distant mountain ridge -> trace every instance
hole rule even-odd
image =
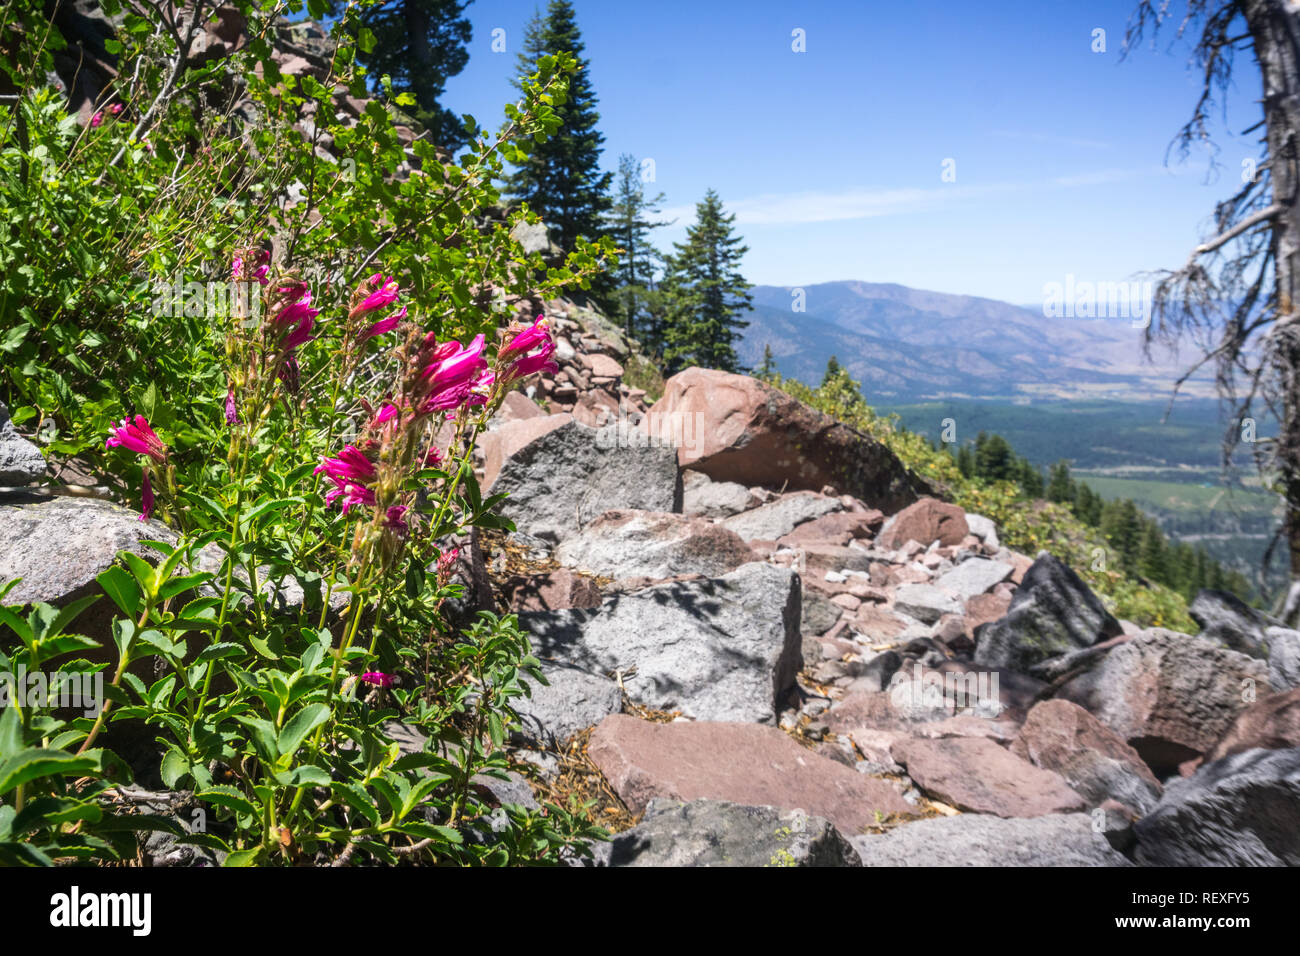
[[[1133,327],[1133,319],[1050,318],[1037,311],[992,299],[915,289],[897,284],[841,281],[799,287],[757,286],[752,289],[754,304],[738,350],[743,363],[754,367],[761,363],[765,344],[770,346],[780,373],[816,385],[832,353],[862,385],[867,397],[894,402],[963,397],[1014,400],[1090,397],[1139,401],[1165,399],[1188,360],[1153,349],[1151,365],[1143,362],[1142,329]],[[1192,382],[1190,394],[1213,394],[1209,374]],[[804,312],[793,311],[796,289],[801,289]]]

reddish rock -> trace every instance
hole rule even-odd
[[[1236,753],[1255,748],[1272,749],[1300,748],[1300,687],[1264,698],[1242,711],[1223,738],[1214,747],[1206,759],[1211,762]]]
[[[664,396],[650,409],[644,424],[650,434],[678,445],[680,465],[702,471],[712,478],[793,490],[819,490],[828,484],[870,505],[892,512],[904,507],[926,492],[927,482],[910,473],[883,444],[812,409],[776,389],[750,377],[694,367],[672,376],[665,384]]]
[[[877,814],[915,813],[894,784],[858,773],[840,763],[806,749],[778,729],[756,724],[709,722],[654,724],[626,715],[612,715],[601,722],[591,736],[588,754],[632,812],[641,813],[651,798],[661,797],[686,801],[703,798],[725,800],[746,805],[768,805],[784,810],[800,809],[828,819],[849,836],[877,822]]]
[[[1268,675],[1266,663],[1219,646],[1206,639],[1154,627],[1114,645],[1090,670],[1070,679],[1057,691],[1055,696],[1078,703],[1126,740],[1159,777],[1175,771],[1180,764],[1207,753],[1223,738],[1240,713],[1251,705],[1244,692],[1249,687],[1260,695],[1268,693]]]
[[[884,643],[892,640],[904,631],[908,624],[890,609],[874,605],[863,605],[856,610],[852,623],[855,629],[873,643]]]
[[[991,814],[1002,817],[1032,817],[1086,809],[1086,803],[1058,774],[1042,769],[1011,753],[987,737],[954,737],[941,739],[912,739],[896,743],[891,751],[893,758],[906,767],[908,775],[924,790],[937,799],[965,811]]]
[[[624,373],[624,368],[616,360],[609,356],[601,353],[585,353],[580,356],[580,361],[591,373],[593,377],[610,378],[620,378]]]
[[[593,389],[582,393],[573,410],[573,417],[581,423],[593,427],[602,427],[616,423],[620,417],[620,408],[618,400],[608,392],[601,389]]]
[[[562,413],[536,418],[527,418],[506,422],[499,427],[488,431],[480,437],[479,444],[484,456],[484,473],[481,485],[486,489],[492,485],[506,460],[533,441],[559,428],[573,420],[573,416]]]
[[[594,580],[567,569],[559,569],[551,572],[527,576],[517,576],[506,581],[501,588],[511,612],[551,610],[570,608],[597,608],[601,602],[601,592]]]
[[[866,512],[841,512],[825,515],[800,525],[777,541],[781,547],[797,548],[812,544],[824,543],[844,546],[854,539],[865,539],[870,537],[874,527],[878,527],[883,519],[883,515],[878,509]]]
[[[1021,584],[1025,575],[1034,563],[1033,559],[1019,553],[1011,552],[1004,559],[1013,566],[1013,571],[1009,580],[1015,585]]]
[[[1011,599],[1009,595],[994,593],[976,594],[965,603],[964,627],[966,637],[975,640],[975,631],[979,626],[996,621],[1005,616],[1010,606]]]
[[[880,547],[891,549],[900,548],[911,540],[927,547],[936,539],[943,545],[954,545],[960,543],[969,532],[964,510],[955,505],[939,501],[933,498],[923,498],[896,514],[891,525],[879,535],[877,542]]]
[[[514,390],[506,394],[499,409],[493,416],[492,423],[495,427],[514,421],[546,417],[547,413],[534,401],[518,390]]]
[[[1036,704],[1030,711],[1016,739],[1011,746],[1011,752],[1041,768],[1059,773],[1078,792],[1096,804],[1113,795],[1144,810],[1152,808],[1161,791],[1159,782],[1137,752],[1112,730],[1076,704],[1063,700],[1048,700]]]

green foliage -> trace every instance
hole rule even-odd
[[[1043,501],[1042,476],[1027,461],[1017,458],[1007,442],[984,433],[972,444],[962,444],[956,452],[936,450],[925,438],[902,427],[897,416],[880,416],[865,402],[859,386],[837,362],[829,367],[821,385],[816,389],[773,373],[762,377],[788,394],[883,443],[915,474],[930,482],[936,491],[968,511],[985,515],[997,523],[1002,544],[1031,556],[1044,549],[1072,566],[1116,614],[1143,626],[1164,626],[1194,633],[1197,624],[1188,616],[1183,594],[1167,585],[1139,578],[1115,546],[1093,528],[1079,520],[1067,505]]]
[[[125,492],[151,477],[159,513],[181,537],[175,546],[156,541],[157,566],[127,551],[97,582],[118,613],[105,640],[73,631],[84,601],[66,608],[0,606],[0,666],[101,675],[105,698],[89,715],[71,718],[40,702],[0,710],[0,860],[32,864],[135,859],[137,832],[178,824],[120,812],[114,789],[134,772],[110,752],[117,725],[144,722],[160,741],[159,765],[137,769],[190,792],[212,811],[209,831],[180,835],[238,865],[336,862],[553,863],[597,834],[577,807],[491,811],[470,781],[505,770],[503,743],[517,719],[511,705],[541,678],[515,618],[486,615],[458,627],[446,610],[462,589],[451,577],[450,544],[474,529],[506,526],[473,478],[472,447],[502,388],[446,420],[452,440],[435,466],[424,459],[440,418],[393,436],[366,424],[383,401],[403,401],[425,332],[444,342],[496,331],[501,301],[581,286],[600,270],[599,252],[580,240],[563,264],[549,269],[521,249],[495,211],[502,166],[562,123],[553,106],[577,64],[570,55],[542,56],[496,134],[475,129],[471,148],[452,165],[421,139],[405,149],[394,133],[391,85],[352,121],[343,101],[366,94],[366,74],[356,63],[359,7],[349,7],[335,24],[332,81],[279,75],[265,40],[195,68],[151,13],[129,13],[121,39],[120,84],[105,91],[101,124],[81,129],[45,81],[51,49],[62,42],[34,1],[15,5],[3,37],[10,84],[23,92],[0,113],[0,212],[10,224],[0,245],[0,345],[10,377],[0,389],[20,420],[38,426],[55,464],[73,456]],[[351,440],[370,450],[380,469],[373,508],[327,509],[317,464]],[[360,297],[377,287],[372,272],[398,283],[410,314],[396,332],[367,341]],[[291,349],[270,316],[287,301],[278,290],[303,281],[320,311],[310,338]],[[155,457],[103,446],[111,421],[144,414],[166,447]],[[272,34],[282,7],[269,1],[241,4],[255,38]],[[399,718],[428,736],[422,753],[401,754],[387,726]],[[265,288],[245,275],[274,235],[277,254]],[[260,121],[244,125],[229,118],[238,96]],[[138,661],[161,659],[165,673],[146,684]],[[287,611],[266,595],[302,591]],[[393,676],[392,687],[358,680],[367,671]],[[231,255],[244,259],[244,278],[231,281]],[[319,151],[315,139],[332,142],[342,162]],[[308,138],[298,125],[310,113],[318,136]],[[390,506],[408,509],[395,525]]]
[[[664,292],[665,360],[669,374],[692,365],[728,371],[739,371],[738,358],[734,345],[738,332],[750,324],[740,318],[751,306],[750,285],[739,272],[740,262],[747,250],[739,236],[733,234],[734,214],[724,215],[720,197],[711,188],[696,207],[697,221],[688,228],[686,243],[674,243],[674,253],[668,258],[661,288]]]
[[[604,233],[604,218],[610,206],[609,187],[614,175],[598,169],[604,138],[598,129],[597,100],[589,72],[590,62],[582,57],[584,47],[572,5],[568,0],[550,0],[544,19],[540,14],[530,22],[519,57],[520,85],[526,84],[541,57],[564,53],[577,63],[569,76],[567,86],[558,87],[549,94],[557,121],[556,126],[522,147],[510,161],[517,167],[507,180],[509,194],[520,200],[550,228],[557,243],[568,252],[576,248],[580,237],[595,239]]]
[[[432,143],[452,151],[467,145],[467,138],[460,118],[440,103],[447,79],[460,73],[469,61],[467,46],[472,38],[471,23],[462,15],[471,0],[392,0],[378,3],[362,12],[362,30],[370,31],[361,47],[359,59],[373,77],[390,76],[393,91],[409,94],[414,100],[412,114],[428,132]]]
[[[614,186],[613,202],[608,214],[608,232],[620,249],[617,276],[618,290],[609,300],[612,316],[621,321],[627,335],[638,340],[653,355],[661,354],[663,346],[662,312],[660,298],[655,289],[655,270],[663,257],[650,241],[651,231],[667,224],[651,220],[650,216],[658,212],[664,199],[662,192],[650,197],[646,196],[640,165],[633,155],[622,154]]]

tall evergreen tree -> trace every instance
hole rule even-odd
[[[770,344],[765,344],[761,363],[755,372],[756,377],[760,379],[766,379],[771,377],[775,371],[775,366],[774,359]]]
[[[650,218],[659,211],[665,197],[661,192],[650,198],[646,196],[640,165],[634,156],[625,153],[620,156],[618,173],[615,178],[613,200],[608,215],[608,233],[623,251],[620,255],[616,274],[619,288],[609,303],[616,318],[621,320],[628,336],[637,338],[655,355],[662,350],[662,326],[655,289],[655,270],[664,258],[649,239],[652,230],[668,224]]]
[[[376,42],[369,54],[361,50],[359,58],[373,77],[390,74],[395,91],[412,93],[417,101],[413,115],[429,130],[433,143],[454,151],[467,143],[461,118],[440,104],[447,79],[460,73],[470,59],[467,47],[472,38],[471,22],[462,14],[472,0],[385,0],[362,12],[362,25],[373,32]]]
[[[990,435],[982,432],[977,436],[975,452],[975,475],[986,481],[1015,480],[1019,479],[1019,473],[1015,455],[1010,445],[1002,436],[996,434]]]
[[[584,49],[572,4],[566,0],[550,0],[545,17],[536,15],[528,26],[518,61],[521,76],[532,75],[539,56],[568,51],[578,60],[579,70],[570,76],[566,100],[554,108],[562,124],[545,142],[532,144],[527,159],[506,179],[509,194],[527,203],[551,229],[558,246],[570,252],[577,236],[594,239],[604,231],[606,211],[610,208],[609,188],[614,174],[598,169],[605,137],[596,129],[599,119],[596,96],[590,78],[589,61],[581,57]]]
[[[671,373],[693,364],[732,372],[739,369],[735,343],[738,332],[750,324],[739,317],[751,306],[750,285],[739,272],[739,263],[748,250],[739,236],[733,234],[734,214],[724,215],[720,196],[710,188],[696,207],[698,221],[689,227],[685,243],[674,243],[674,253],[669,256],[661,288],[665,294],[665,360]]]
[[[1068,462],[1063,459],[1051,466],[1046,492],[1048,500],[1057,503],[1073,503],[1078,495],[1071,476]]]

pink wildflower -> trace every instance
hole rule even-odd
[[[386,307],[397,299],[399,292],[399,285],[393,277],[386,277],[381,273],[375,273],[359,287],[358,294],[369,291],[360,302],[352,308],[349,314],[349,319],[365,313]]]
[[[121,104],[117,103],[113,103],[109,108],[109,114],[115,117],[121,113],[123,108]]]
[[[381,672],[366,672],[359,677],[361,681],[383,688],[388,688],[394,683],[395,679],[394,675]]]
[[[343,499],[342,513],[346,514],[353,505],[373,506],[376,502],[373,490],[367,487],[368,482],[373,481],[377,474],[377,469],[361,450],[349,444],[335,459],[326,458],[313,472],[324,474],[336,484],[326,495],[327,505],[339,499]]]
[[[405,513],[409,510],[407,506],[403,505],[393,506],[388,508],[385,515],[385,526],[400,534],[404,535],[410,529],[404,517]]]
[[[406,316],[408,309],[404,306],[390,316],[376,322],[369,327],[360,337],[360,342],[365,342],[371,338],[394,330],[397,326]]]
[[[96,111],[92,117],[89,124],[92,128],[96,128],[100,127],[103,121],[103,115],[102,111]]]
[[[147,455],[160,464],[165,462],[167,453],[166,447],[152,430],[144,416],[136,415],[133,423],[123,418],[119,426],[111,427],[109,437],[106,442],[106,447],[124,447],[139,454]]]
[[[225,404],[225,416],[226,424],[231,425],[241,424],[238,414],[237,406],[234,393],[233,386],[228,388],[228,392]]]
[[[525,354],[544,342],[550,342],[550,335],[549,320],[544,316],[538,316],[533,325],[522,330],[500,349],[499,356],[504,359],[514,353]]]

